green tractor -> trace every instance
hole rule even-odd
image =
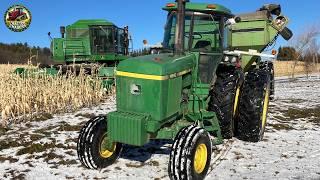
[[[92,64],[98,64],[100,65],[98,72],[99,77],[102,77],[104,86],[107,87],[114,84],[114,74],[115,68],[119,62],[128,58],[129,56],[129,43],[130,39],[128,29],[128,27],[120,28],[108,21],[99,19],[94,19],[90,20],[79,20],[73,24],[66,26],[68,27],[60,26],[61,38],[51,38],[50,33],[47,33],[52,40],[51,45],[51,51],[54,64],[53,66],[47,65],[40,65],[41,70],[38,73],[43,73],[51,75],[57,75],[60,70],[63,75],[70,69],[74,72],[79,73],[81,67],[85,69],[89,75],[92,71]],[[25,73],[29,73],[24,68],[18,68],[15,72],[20,74]],[[30,73],[37,73],[36,71],[29,70]]]
[[[279,5],[266,5],[257,12],[236,16],[229,10],[221,5],[200,3],[191,3],[184,0],[179,0],[175,3],[169,3],[163,9],[168,11],[167,22],[165,28],[163,46],[159,53],[131,58],[120,62],[116,71],[116,94],[117,110],[106,115],[93,118],[86,123],[80,132],[77,146],[78,156],[82,164],[89,168],[100,169],[112,164],[119,158],[123,144],[138,146],[143,146],[153,139],[159,139],[174,140],[168,165],[169,179],[204,179],[208,171],[212,153],[212,146],[223,143],[223,138],[231,138],[235,136],[244,141],[256,142],[262,139],[266,125],[268,106],[272,85],[272,63],[264,60],[275,56],[261,53],[276,40],[279,34],[288,40],[292,35],[291,31],[287,29],[288,19],[281,15],[281,9]]]

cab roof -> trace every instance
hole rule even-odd
[[[230,17],[234,16],[229,9],[223,6],[218,4],[204,3],[193,3],[187,2],[186,5],[186,11],[202,12],[207,13],[215,13],[225,15],[229,17]],[[163,9],[163,10],[170,11],[176,11],[177,9],[177,3],[168,3]]]
[[[109,21],[102,19],[88,19],[86,20],[79,20],[74,23],[70,25],[69,26],[69,27],[76,28],[88,28],[88,26],[96,25],[98,26],[102,25],[100,26],[113,26],[114,24]]]

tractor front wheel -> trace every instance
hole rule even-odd
[[[207,131],[204,129],[193,125],[185,127],[179,132],[175,138],[170,155],[169,165],[168,170],[169,168],[169,176],[171,180],[200,180],[204,179],[209,169],[212,151],[212,146],[210,138]]]
[[[77,146],[77,151],[79,159],[84,166],[91,169],[99,169],[104,168],[112,164],[119,158],[122,148],[122,144],[110,141],[108,137],[106,116],[99,116],[91,119],[87,122],[81,130],[79,136]]]
[[[245,81],[243,85],[242,92],[240,97],[239,112],[239,116],[236,129],[238,138],[245,141],[256,142],[260,141],[263,137],[266,124],[268,108],[269,104],[270,86],[270,74],[268,71],[261,69],[257,69],[250,71],[246,74]]]

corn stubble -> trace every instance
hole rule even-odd
[[[78,108],[88,107],[99,104],[104,99],[106,94],[102,87],[101,81],[96,74],[91,75],[89,76],[84,74],[84,69],[80,69],[80,74],[76,76],[72,70],[68,71],[67,74],[56,76],[51,76],[40,74],[33,74],[32,77],[22,77],[13,73],[14,69],[22,66],[14,65],[0,65],[0,106],[1,118],[0,118],[2,126],[5,126],[11,123],[23,120],[27,120],[41,113],[49,113],[51,114],[65,112],[70,112],[80,109]],[[38,68],[30,65],[26,68]]]

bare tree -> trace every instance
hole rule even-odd
[[[304,57],[304,64],[307,75],[308,78],[308,76],[311,71],[318,70],[318,58],[320,49],[319,45],[317,41],[317,39],[313,39],[310,43],[309,47],[307,51],[307,56]]]
[[[291,76],[292,76],[293,79],[295,74],[295,69],[297,65],[299,60],[303,60],[303,57],[310,53],[311,46],[315,45],[317,37],[320,35],[320,30],[319,26],[315,25],[308,27],[305,31],[300,34],[296,35],[294,39],[290,41],[290,45],[296,49],[296,51],[294,55],[294,62]],[[308,66],[307,69],[308,70],[309,70],[310,64],[308,61],[305,65]]]

